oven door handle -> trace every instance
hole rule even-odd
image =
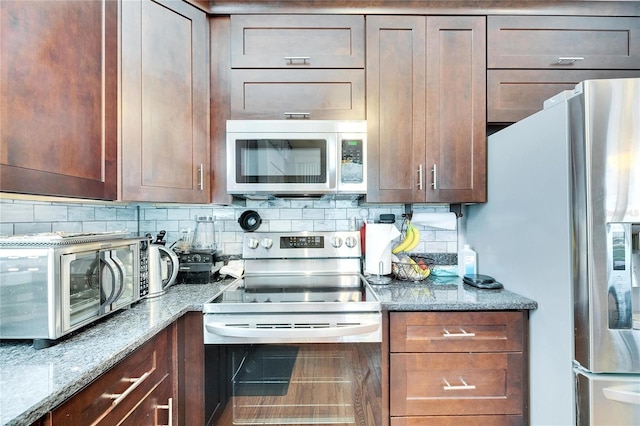
[[[242,338],[275,338],[279,337],[292,338],[319,338],[342,337],[372,333],[378,331],[380,327],[380,322],[363,323],[333,327],[320,327],[298,328],[274,327],[264,328],[236,326],[230,326],[224,323],[218,322],[205,323],[206,330],[211,333],[220,336]]]

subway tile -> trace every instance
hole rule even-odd
[[[289,209],[282,209],[280,212],[280,218],[283,219],[297,220],[302,219],[302,211],[304,210],[297,208],[293,208]]]
[[[34,222],[34,206],[30,204],[13,203],[11,204],[3,204],[0,207],[0,222],[5,223],[28,222]]]
[[[138,219],[138,210],[134,207],[129,207],[127,208],[120,208],[116,209],[116,219],[120,221],[133,221]]]
[[[192,219],[191,212],[190,214],[190,209],[182,208],[174,208],[172,209],[168,209],[167,214],[167,219],[172,220],[187,220]]]
[[[4,224],[0,223],[0,235],[6,236],[13,235],[14,233],[14,226],[12,223],[8,224]]]
[[[90,221],[95,220],[95,207],[91,206],[79,206],[69,205],[67,211],[68,209],[68,221],[78,221],[80,222],[85,221]]]
[[[117,220],[117,209],[113,207],[96,207],[95,212],[95,216],[94,221],[98,221]]]
[[[67,210],[67,206],[65,205],[60,206],[56,205],[34,205],[34,222],[60,222],[68,220]]]
[[[302,212],[302,219],[305,220],[319,220],[324,219],[324,209],[304,209]]]
[[[43,233],[52,232],[52,227],[50,222],[32,222],[28,223],[14,223],[14,230],[16,235],[25,234],[39,233]]]

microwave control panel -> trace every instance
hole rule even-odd
[[[343,183],[362,183],[364,179],[364,164],[363,159],[364,155],[363,140],[359,139],[342,139],[341,150],[341,179]]]

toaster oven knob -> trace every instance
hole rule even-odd
[[[333,237],[331,241],[332,247],[337,248],[341,247],[343,242],[341,238],[339,237]]]
[[[261,240],[261,246],[267,249],[269,249],[271,248],[273,244],[273,240],[270,238],[265,238]]]
[[[247,241],[247,246],[252,249],[256,249],[258,247],[259,243],[258,239],[254,238],[249,238]]]
[[[357,246],[358,242],[356,238],[349,236],[351,237],[347,237],[345,241],[347,247],[352,248]]]

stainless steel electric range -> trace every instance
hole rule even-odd
[[[246,233],[243,239],[244,276],[231,284],[204,307],[204,334],[207,375],[205,388],[208,424],[270,424],[381,425],[381,303],[361,272],[361,249],[359,232],[340,232]]]
[[[341,342],[356,341],[381,342],[381,306],[379,300],[361,273],[361,260],[360,233],[350,232],[249,233],[244,234],[243,244],[244,276],[236,281],[204,307],[205,343],[224,343]]]

